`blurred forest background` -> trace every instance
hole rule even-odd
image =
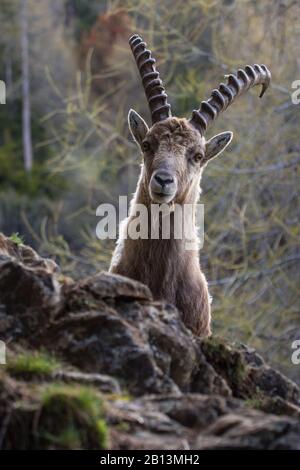
[[[205,243],[201,253],[202,266],[208,278],[213,301],[214,332],[231,339],[246,342],[263,353],[264,357],[295,380],[300,380],[299,368],[291,364],[291,341],[300,338],[299,291],[300,232],[298,191],[300,166],[299,107],[291,103],[292,82],[300,77],[300,2],[291,0],[113,0],[0,0],[0,79],[5,81],[7,89],[6,105],[0,105],[0,230],[7,235],[19,236],[42,254],[54,257],[65,274],[78,277],[107,268],[115,242],[96,240],[96,207],[103,202],[118,203],[118,196],[134,192],[140,163],[139,151],[130,138],[127,126],[127,113],[131,106],[149,120],[148,108],[128,43],[131,34],[138,31],[153,50],[168,92],[174,115],[187,116],[222,81],[225,74],[247,64],[265,63],[272,71],[272,86],[261,101],[256,88],[240,100],[213,125],[209,135],[232,129],[234,138],[229,150],[210,164],[204,175],[202,201],[205,205]]]

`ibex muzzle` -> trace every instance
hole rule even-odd
[[[175,174],[169,171],[163,169],[159,169],[154,172],[153,173],[150,181],[149,192],[152,200],[159,203],[163,202],[167,203],[172,201],[176,195],[177,187],[177,179]]]

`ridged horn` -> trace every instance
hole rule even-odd
[[[262,85],[262,89],[259,97],[262,97],[270,84],[271,78],[271,74],[268,68],[264,65],[256,64],[252,66],[247,65],[244,69],[239,69],[237,73],[226,76],[227,80],[227,84],[221,83],[218,89],[214,89],[211,94],[210,98],[206,101],[201,102],[200,108],[193,111],[190,122],[203,136],[211,123],[216,120],[220,113],[227,109],[236,99],[251,88],[257,85]]]
[[[139,35],[135,34],[128,40],[139,71],[151,114],[152,124],[163,120],[171,116],[171,107],[167,100],[167,95],[161,79],[158,72],[155,67],[155,59],[153,58],[150,50],[146,49],[146,44]]]

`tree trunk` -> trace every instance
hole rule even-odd
[[[22,117],[23,150],[24,166],[27,172],[31,172],[33,161],[32,143],[31,126],[31,117],[30,94],[29,60],[28,43],[28,5],[27,0],[20,0],[21,18],[21,56],[22,78],[22,103],[23,101]]]

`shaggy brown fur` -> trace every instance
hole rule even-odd
[[[174,204],[197,204],[200,193],[200,181],[203,168],[213,152],[207,152],[205,139],[189,123],[186,119],[170,118],[156,124],[149,130],[141,117],[134,113],[134,122],[129,115],[130,128],[135,138],[144,150],[144,159],[136,192],[132,201],[129,216],[123,223],[120,229],[120,237],[111,264],[110,271],[119,274],[141,281],[150,287],[155,299],[165,300],[174,305],[182,312],[184,322],[193,332],[199,335],[206,336],[210,334],[210,301],[206,279],[200,267],[198,250],[185,250],[185,239],[178,240],[174,238],[174,217],[171,213],[171,239],[123,239],[129,225],[136,218],[136,204],[144,204],[148,209],[152,203],[161,203],[166,202],[163,196],[154,196],[151,191],[151,185],[155,172],[164,170],[173,176],[177,184],[175,192],[171,200],[167,201],[171,209]],[[220,138],[213,141],[214,152],[220,151]],[[154,221],[148,218],[149,229]],[[193,226],[193,235],[196,240],[196,228]],[[155,222],[161,225],[161,218]],[[142,125],[147,127],[141,130]]]

